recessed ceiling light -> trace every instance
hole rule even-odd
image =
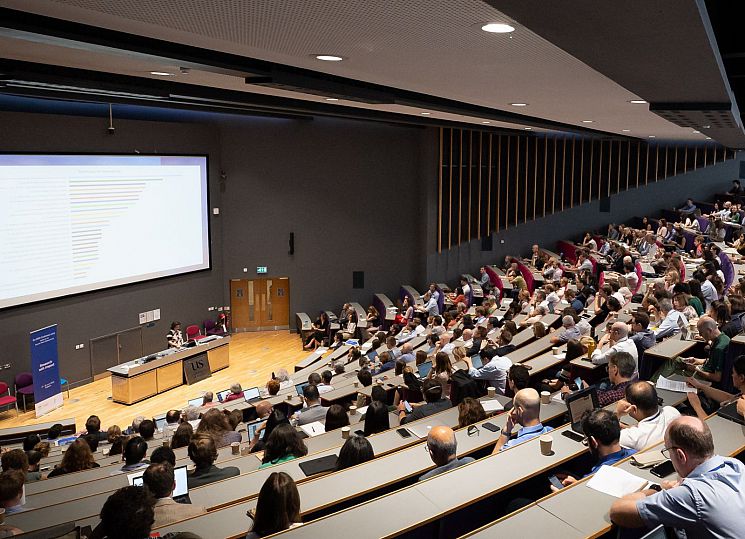
[[[431,115],[431,113],[429,112],[422,112],[419,114],[424,115]]]
[[[524,130],[532,130],[532,127],[525,127]]]
[[[526,103],[508,103],[512,106],[519,107],[524,107],[529,105]]]
[[[319,55],[315,55],[315,58],[322,61],[338,62],[343,60],[343,57],[334,55],[325,54],[321,54]]]
[[[175,74],[167,72],[157,71],[151,71],[150,73],[151,75],[162,76],[175,76]]]
[[[582,120],[582,123],[592,123],[595,121],[591,120]]]
[[[486,32],[491,33],[510,33],[515,31],[514,27],[508,24],[504,23],[489,23],[482,26],[481,29]]]
[[[654,135],[649,135],[648,138],[656,138],[656,136]]]
[[[326,101],[333,102],[339,101],[339,99],[337,98],[325,98]]]
[[[629,103],[634,104],[646,104],[647,102],[647,101],[639,99],[632,99],[634,100],[630,100]]]
[[[632,130],[628,129],[622,129],[622,132],[629,132]]]
[[[490,122],[488,121],[482,121],[482,124],[490,124]]]

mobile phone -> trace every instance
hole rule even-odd
[[[582,442],[584,440],[584,436],[571,430],[564,430],[561,434],[569,438],[574,441],[578,442]]]
[[[404,406],[407,413],[411,413],[413,410],[413,409],[409,403],[407,402],[409,401],[403,401]]]
[[[548,478],[550,483],[555,487],[558,489],[562,489],[565,487],[564,486],[557,476],[553,475]]]
[[[500,431],[501,429],[500,427],[489,422],[486,422],[481,426],[485,429],[495,433]]]
[[[412,436],[410,432],[406,429],[404,428],[400,428],[395,431],[403,438],[408,438]]]
[[[673,464],[671,460],[667,460],[650,468],[650,473],[658,477],[663,478],[668,476],[672,474],[675,470]]]

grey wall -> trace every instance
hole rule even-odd
[[[342,120],[316,119],[312,121],[262,120],[221,126],[221,164],[227,176],[222,212],[224,227],[224,268],[226,287],[230,278],[256,278],[256,266],[267,266],[269,275],[290,277],[291,313],[305,311],[312,315],[322,309],[338,310],[346,300],[368,305],[374,293],[396,294],[401,283],[423,280],[424,272],[423,232],[424,170],[421,161],[423,148],[430,139],[430,130]],[[352,289],[352,271],[365,271],[365,289]],[[295,255],[288,255],[289,232],[295,233]]]
[[[493,234],[493,250],[481,252],[481,241],[472,241],[447,251],[436,253],[437,200],[436,185],[428,190],[427,245],[427,277],[429,281],[453,283],[459,274],[466,273],[476,274],[480,265],[501,263],[506,255],[526,254],[534,243],[553,249],[558,240],[577,238],[585,231],[604,228],[610,223],[622,223],[636,216],[654,216],[664,207],[680,206],[688,196],[701,200],[708,200],[716,193],[726,192],[731,185],[731,181],[739,176],[739,163],[742,158],[739,153],[737,158],[723,163],[665,179],[641,188],[630,190],[611,196],[611,213],[600,213],[598,200]]]
[[[166,331],[171,320],[178,319],[185,323],[200,321],[212,314],[207,311],[207,306],[223,304],[221,224],[219,218],[211,218],[212,270],[45,302],[0,311],[0,325],[3,337],[3,349],[0,355],[0,364],[11,363],[12,369],[0,372],[0,379],[12,384],[14,374],[30,368],[28,332],[52,324],[58,324],[61,375],[72,381],[83,381],[90,378],[89,339],[138,326],[138,312],[161,308],[161,320],[143,329],[143,340],[146,353],[164,348]],[[0,112],[0,146],[4,151],[79,152],[117,152],[208,153],[210,157],[210,176],[217,179],[219,168],[219,135],[215,128],[206,125],[116,120],[116,133],[112,136],[106,134],[107,119],[87,118],[67,116]],[[218,205],[220,196],[214,181],[210,192],[212,205]],[[85,343],[85,348],[75,351],[75,344]]]

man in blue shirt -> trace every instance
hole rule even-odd
[[[540,396],[534,388],[526,388],[517,392],[513,399],[513,406],[509,413],[507,423],[495,446],[492,454],[496,454],[503,450],[551,431],[552,427],[544,427],[540,421]],[[513,434],[516,424],[522,426]]]
[[[636,528],[644,527],[653,528],[661,524],[674,529],[679,537],[697,538],[697,539],[742,537],[742,516],[745,511],[745,466],[740,461],[714,454],[714,444],[712,434],[707,424],[696,417],[682,416],[671,423],[665,436],[665,450],[681,480],[662,483],[662,491],[648,490],[627,495],[613,503],[610,510],[610,516],[613,522],[623,527]]]
[[[582,429],[587,439],[587,444],[595,463],[589,472],[585,476],[593,474],[599,470],[601,466],[612,465],[636,452],[636,450],[621,447],[619,442],[621,431],[620,422],[615,414],[605,409],[597,409],[586,414],[582,421]],[[570,485],[577,482],[577,478],[568,475],[560,477],[564,486]],[[551,485],[552,490],[557,490]]]

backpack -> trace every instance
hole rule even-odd
[[[450,398],[453,406],[457,406],[461,401],[467,397],[471,397],[477,399],[485,394],[477,382],[465,370],[457,370],[451,375],[450,382],[451,389],[450,392]]]

